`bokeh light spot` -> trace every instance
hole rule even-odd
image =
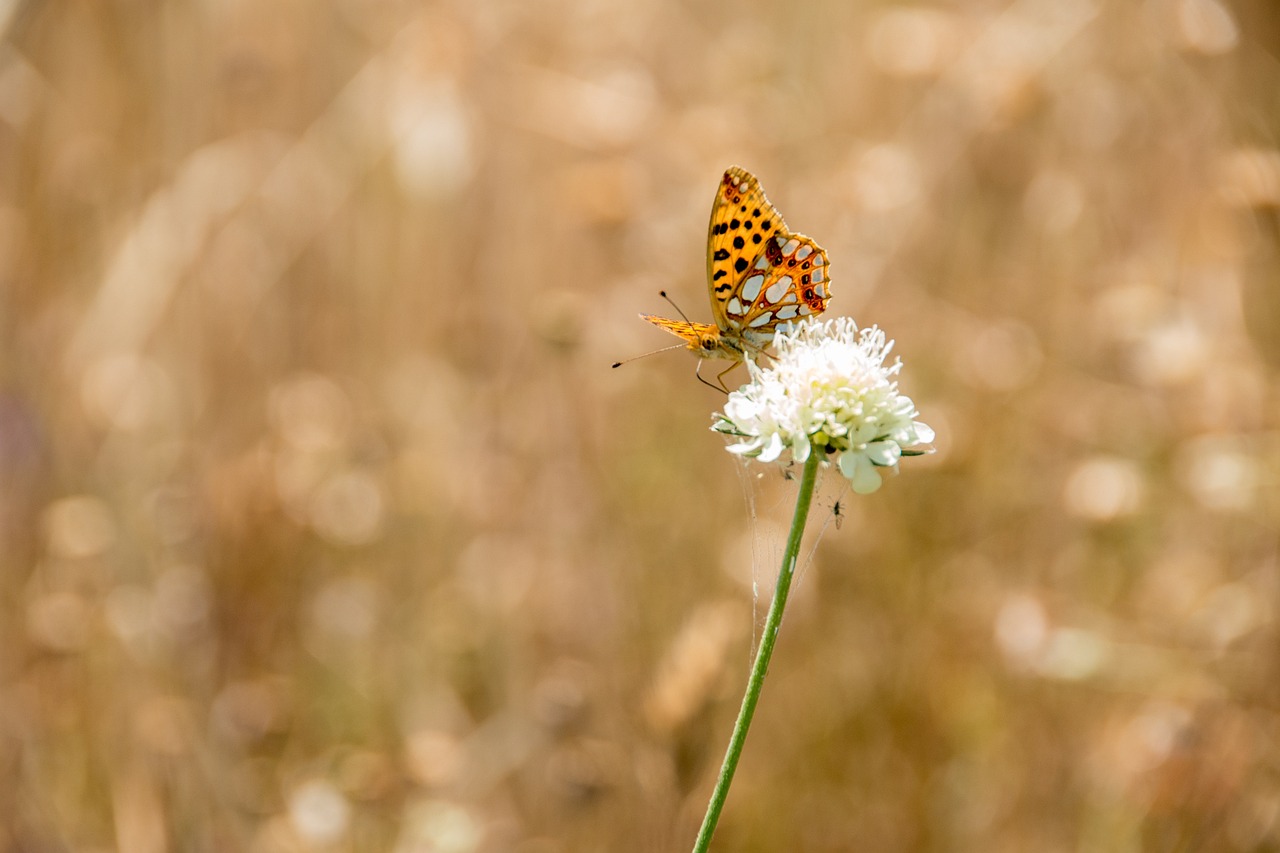
[[[298,449],[307,452],[322,452],[332,450],[341,445],[347,438],[351,423],[350,403],[346,395],[336,383],[327,377],[313,374],[295,378],[272,389],[270,397],[270,407],[273,423],[282,438]]]
[[[1237,46],[1239,39],[1239,29],[1229,9],[1218,0],[1178,0],[1176,17],[1180,35],[1186,48],[1207,55],[1220,55],[1231,51]]]
[[[1232,437],[1215,435],[1195,438],[1184,442],[1177,450],[1176,467],[1181,483],[1204,508],[1220,511],[1245,511],[1254,504],[1259,476],[1259,461],[1242,449],[1239,442]]]
[[[871,148],[862,154],[858,161],[855,174],[855,184],[858,198],[867,209],[874,212],[883,212],[904,206],[916,200],[920,194],[921,180],[918,161],[906,148],[896,144],[886,143]]]
[[[378,538],[382,531],[385,518],[386,502],[381,485],[373,475],[360,469],[354,469],[332,476],[318,488],[311,503],[311,522],[316,532],[335,543],[353,546],[368,544]]]
[[[331,782],[316,779],[308,781],[296,788],[289,796],[288,805],[290,820],[300,836],[309,843],[323,845],[336,842],[346,833],[351,819],[351,806],[345,796]]]
[[[1028,668],[1035,662],[1047,639],[1049,631],[1049,621],[1043,606],[1039,600],[1029,595],[1021,594],[1009,597],[1000,607],[995,620],[995,636],[999,647],[1010,661]]]
[[[1066,508],[1071,514],[1094,521],[1107,521],[1136,513],[1144,502],[1145,484],[1140,468],[1130,460],[1107,456],[1098,456],[1082,462],[1069,474],[1064,491],[1064,501]]]
[[[868,31],[867,42],[870,57],[879,69],[889,75],[909,78],[937,75],[954,54],[958,39],[957,24],[953,16],[942,10],[919,7],[900,7],[887,10],[878,17]]]
[[[43,524],[48,550],[54,556],[70,558],[87,558],[102,554],[116,541],[117,527],[112,511],[105,501],[91,495],[79,495],[61,499],[53,503],[45,510]]]
[[[27,610],[27,625],[29,634],[33,640],[50,649],[63,652],[79,651],[85,648],[91,636],[91,610],[83,598],[71,592],[55,592],[38,597],[29,604]]]

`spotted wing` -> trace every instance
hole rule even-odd
[[[828,258],[826,252],[807,236],[788,233],[775,233],[764,241],[764,248],[736,282],[723,309],[726,337],[739,336],[760,349],[770,343],[776,331],[806,317],[815,317],[825,311],[830,295]]]
[[[712,210],[708,242],[708,279],[713,315],[717,326],[726,340],[744,340],[755,347],[767,346],[777,329],[806,316],[816,316],[824,311],[830,296],[828,256],[810,237],[791,233],[781,215],[768,200],[755,176],[737,166],[726,170]]]
[[[721,332],[729,332],[727,307],[763,249],[770,236],[776,233],[787,233],[787,227],[781,216],[769,201],[755,176],[740,167],[734,166],[726,170],[716,196],[710,218],[707,255],[709,295],[714,319]]]

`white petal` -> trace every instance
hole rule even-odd
[[[878,490],[882,483],[882,477],[875,467],[869,464],[859,467],[859,472],[850,480],[852,490],[858,494],[869,494]]]
[[[851,480],[855,477],[858,471],[859,454],[852,452],[845,452],[840,454],[838,462],[838,466],[843,476]]]
[[[917,440],[921,443],[932,443],[935,439],[935,431],[927,425],[921,422],[915,421],[913,424]]]
[[[768,440],[760,453],[759,458],[762,462],[771,462],[777,459],[784,449],[784,445],[779,434],[775,432],[770,435]]]
[[[873,465],[883,467],[891,467],[897,464],[901,457],[901,449],[895,441],[881,441],[869,444],[866,451],[866,457]]]

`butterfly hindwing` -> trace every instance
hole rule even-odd
[[[764,248],[743,275],[724,307],[725,320],[731,333],[738,334],[757,346],[768,345],[778,327],[786,327],[790,322],[822,314],[829,299],[829,266],[826,252],[811,239],[801,234],[776,233],[765,241]]]

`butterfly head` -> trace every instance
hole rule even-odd
[[[723,340],[715,326],[708,329],[693,329],[689,338],[689,349],[697,351],[701,357],[716,357],[723,347]]]

